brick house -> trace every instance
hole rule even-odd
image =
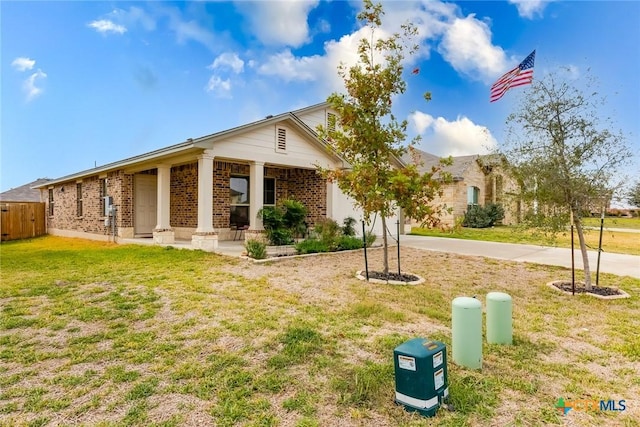
[[[469,205],[484,205],[488,203],[501,204],[506,212],[502,224],[517,224],[520,213],[520,205],[513,196],[516,194],[517,184],[508,174],[505,165],[505,160],[497,155],[477,155],[472,155],[452,157],[452,164],[442,169],[451,174],[453,181],[443,187],[443,196],[434,200],[434,204],[446,205],[452,212],[442,214],[440,220],[442,225],[446,227],[454,227],[458,219],[463,217]],[[424,173],[431,170],[432,166],[438,165],[441,158],[435,155],[415,149],[420,165],[419,170]],[[408,155],[403,159],[406,163],[411,159]]]
[[[240,229],[245,230],[245,239],[264,230],[258,212],[264,206],[273,205],[284,198],[296,198],[308,208],[307,223],[312,226],[320,219],[328,217],[340,222],[349,215],[359,220],[362,215],[334,183],[329,183],[317,173],[317,166],[346,167],[346,163],[324,143],[320,142],[314,129],[320,124],[327,126],[329,116],[334,114],[325,102],[313,106],[285,113],[224,131],[186,141],[151,152],[52,180],[36,187],[42,191],[47,204],[49,234],[107,240],[111,232],[122,238],[151,237],[159,244],[173,243],[176,239],[191,240],[193,247],[211,251],[216,251],[218,240],[232,240]],[[116,210],[114,218],[107,215],[105,196],[109,196]]]

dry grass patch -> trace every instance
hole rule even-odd
[[[570,275],[565,269],[403,249],[402,269],[426,278],[426,284],[410,287],[365,284],[353,276],[363,265],[361,253],[336,254],[262,264],[240,261],[201,252],[107,244],[49,237],[2,245],[0,299],[0,423],[10,425],[279,425],[283,426],[512,425],[637,425],[640,367],[640,280],[603,275],[602,282],[625,289],[633,296],[626,300],[602,301],[584,296],[558,295],[544,284]],[[449,363],[450,393],[455,412],[440,411],[432,420],[407,412],[393,403],[393,348],[418,335],[450,343],[451,301],[458,296],[477,295],[482,301],[489,291],[509,292],[514,302],[514,346],[484,345],[484,370],[475,373]],[[628,410],[617,414],[571,412],[564,418],[553,407],[558,398],[627,399]],[[372,250],[371,268],[380,268],[381,252]]]

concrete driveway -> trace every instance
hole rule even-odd
[[[400,240],[401,246],[441,252],[445,252],[515,261],[526,262],[567,267],[571,267],[571,249],[530,245],[490,242],[409,235],[401,235]],[[640,256],[629,255],[601,252],[600,271],[618,275],[640,278]],[[591,272],[596,273],[597,251],[588,251]],[[575,263],[576,269],[583,269],[581,254],[578,247],[575,251]]]

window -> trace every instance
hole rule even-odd
[[[105,210],[105,202],[104,197],[108,196],[107,195],[107,180],[105,179],[101,179],[100,182],[100,216],[104,216]]]
[[[83,215],[82,194],[82,186],[81,182],[76,184],[77,202],[77,211],[76,216],[80,217]]]
[[[263,205],[268,206],[275,206],[276,201],[275,188],[275,178],[264,177],[263,201]]]
[[[54,214],[54,191],[51,187],[49,190],[48,188],[49,202],[49,216],[53,216]]]
[[[468,205],[478,205],[479,197],[479,192],[480,192],[479,188],[474,186],[470,186],[469,188],[468,186],[468,192],[467,196],[468,200]]]
[[[232,176],[230,179],[230,225],[233,227],[243,227],[249,225],[249,177],[243,176]]]
[[[285,152],[286,150],[286,129],[282,128],[277,128],[276,135],[276,152]]]

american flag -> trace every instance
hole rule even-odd
[[[503,75],[491,86],[490,97],[490,103],[498,100],[511,88],[528,84],[531,84],[533,77],[533,72],[535,56],[535,50],[530,54],[517,66]]]

